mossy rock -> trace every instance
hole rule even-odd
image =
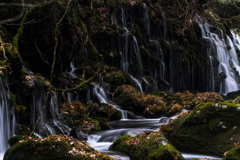
[[[134,87],[128,85],[124,85],[119,87],[115,90],[115,97],[117,97],[117,98],[113,100],[118,104],[123,107],[123,109],[132,111],[135,114],[142,114],[146,117],[157,118],[165,113],[166,105],[162,98],[154,95],[151,95],[136,91]]]
[[[98,104],[93,103],[88,106],[88,112],[90,112],[90,116],[96,118],[106,118],[112,120],[119,120],[123,117],[122,116],[121,112],[117,110],[111,105],[105,104],[106,103]],[[93,110],[92,111],[92,112],[89,111]]]
[[[108,123],[101,121],[99,123],[100,127],[101,125],[101,130],[106,130],[110,129],[110,125]]]
[[[236,92],[231,92],[226,95],[226,99],[234,99],[238,97],[239,95],[240,97],[240,91],[234,91]]]
[[[162,130],[170,142],[178,149],[182,151],[202,153],[203,154],[211,154],[221,156],[223,155],[223,153],[229,150],[233,147],[234,143],[238,143],[240,135],[240,119],[238,118],[240,115],[240,108],[237,104],[222,102],[217,103],[213,102],[209,102],[207,103],[202,103],[195,107],[191,113],[184,115],[168,124],[164,129],[162,126]]]
[[[240,158],[240,146],[238,145],[236,146],[234,146],[231,150],[224,153],[224,156],[222,160],[239,160]]]
[[[50,136],[46,138],[42,139],[37,139],[33,137],[28,137],[20,141],[13,146],[8,149],[5,154],[3,159],[6,160],[22,160],[20,159],[29,160],[89,160],[100,159],[109,160],[113,159],[104,154],[102,154],[98,152],[89,146],[86,142],[82,142],[78,141],[73,138],[69,137],[66,137],[62,135],[57,135],[59,136]]]
[[[129,157],[132,159],[144,160],[149,159],[173,160],[184,160],[184,159],[180,152],[176,150],[176,148],[170,144],[160,132],[146,132],[138,135],[134,137],[129,136],[131,135],[126,135],[119,138],[110,146],[110,150],[114,150],[121,151],[126,153],[131,156]]]
[[[14,146],[16,144],[21,140],[28,137],[27,135],[16,135],[18,136],[14,136],[9,139],[8,142],[10,145],[10,146]]]

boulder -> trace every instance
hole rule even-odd
[[[129,136],[131,135],[126,135],[119,138],[111,145],[109,149],[112,150],[121,151],[127,153],[130,157],[132,159],[144,160],[149,159],[173,160],[184,160],[184,159],[180,152],[176,150],[176,148],[170,144],[161,132],[155,131],[151,131],[149,132],[141,133],[134,137]]]
[[[86,142],[82,142],[78,141],[71,137],[66,137],[62,135],[52,135],[43,139],[39,139],[32,137],[22,137],[22,140],[19,141],[15,144],[10,147],[6,152],[3,159],[6,160],[17,160],[21,159],[28,160],[84,160],[92,160],[96,159],[113,160],[113,158],[111,158],[104,154],[100,153],[89,146]]]
[[[193,111],[189,113],[185,113],[181,115],[178,119],[171,121],[169,124],[161,126],[161,130],[165,135],[170,142],[178,149],[182,151],[191,152],[195,152],[205,154],[211,154],[221,156],[227,151],[231,149],[235,143],[239,143],[240,131],[240,120],[239,118],[240,114],[239,110],[238,105],[231,103],[221,102],[217,103],[213,102],[209,102],[207,103],[202,103],[195,107]]]

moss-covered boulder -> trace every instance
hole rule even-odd
[[[166,109],[166,105],[162,98],[154,95],[150,95],[137,91],[136,90],[134,87],[128,85],[124,85],[119,87],[115,90],[115,97],[116,97],[114,101],[125,109],[131,111],[132,111],[136,114],[143,114],[144,117],[159,117],[159,116],[164,114]]]
[[[102,73],[101,73],[103,77],[103,80],[108,83],[109,83],[114,86],[120,86],[124,84],[131,84],[131,78],[129,74],[125,72],[123,72],[114,67],[113,67],[106,65],[105,65]]]
[[[18,160],[22,159],[27,160],[89,160],[100,159],[109,160],[113,159],[104,154],[102,154],[98,152],[89,146],[86,142],[82,142],[78,141],[71,137],[66,137],[62,135],[56,135],[54,136],[50,136],[46,138],[42,139],[37,139],[33,137],[25,137],[17,143],[16,144],[11,146],[6,152],[4,156],[4,160]]]
[[[110,146],[110,150],[114,150],[121,151],[126,153],[131,156],[129,157],[132,159],[144,160],[149,159],[173,160],[184,160],[180,152],[175,149],[175,147],[170,144],[165,138],[161,132],[156,131],[154,132],[148,132],[142,133],[134,137],[129,136],[131,135],[126,135],[119,138]]]
[[[240,146],[239,145],[235,145],[231,150],[224,153],[224,156],[222,160],[239,160],[240,158]]]
[[[115,109],[113,105],[106,104],[104,103],[100,104],[89,102],[88,103],[88,113],[90,113],[89,116],[96,118],[105,118],[109,119],[113,121],[114,120],[120,120],[122,117],[122,115],[120,111]]]
[[[216,92],[204,92],[202,93],[198,93],[196,96],[192,101],[192,103],[194,103],[196,105],[200,103],[207,102],[224,102],[224,100],[220,93]]]
[[[179,119],[174,120],[167,125],[161,126],[161,130],[166,136],[171,143],[178,149],[182,151],[203,153],[204,154],[212,154],[222,156],[224,152],[228,151],[232,148],[234,144],[239,142],[240,132],[240,118],[239,120],[240,112],[240,108],[237,104],[222,102],[217,103],[213,102],[209,102],[207,103],[202,103],[195,107],[193,111],[188,114],[186,113],[178,118]]]
[[[65,103],[62,104],[60,108],[60,112],[61,110],[63,114],[65,114],[70,115],[68,116],[75,120],[78,119],[85,117],[86,117],[86,113],[87,109],[85,105],[84,105],[79,101],[75,101],[73,104]]]

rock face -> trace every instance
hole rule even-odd
[[[66,137],[62,135],[58,135],[56,136],[50,136],[46,138],[42,139],[37,139],[33,137],[22,137],[22,140],[18,141],[15,145],[11,142],[12,145],[6,152],[4,156],[4,160],[17,160],[21,159],[28,160],[83,160],[91,160],[96,159],[111,160],[113,159],[104,154],[102,154],[98,152],[89,146],[87,143],[78,141],[71,137]]]
[[[175,149],[175,147],[170,144],[165,138],[162,133],[155,131],[157,132],[147,132],[140,134],[135,137],[131,137],[130,135],[126,135],[121,137],[114,142],[110,147],[110,150],[114,150],[121,151],[126,153],[131,156],[129,157],[132,159],[141,160],[150,159],[171,160],[184,160],[180,152]]]
[[[225,152],[231,149],[233,145],[239,143],[239,139],[240,135],[239,131],[240,119],[239,120],[240,113],[238,108],[239,106],[235,104],[223,102],[216,103],[214,102],[209,102],[207,103],[202,103],[195,107],[193,111],[189,114],[185,113],[177,119],[166,125],[161,126],[161,130],[172,144],[178,149],[182,151],[195,152],[207,154],[213,154],[221,156]]]

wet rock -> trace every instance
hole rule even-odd
[[[159,123],[168,123],[167,118],[161,118],[159,121]]]
[[[82,130],[82,128],[79,124],[79,126],[75,128],[70,131],[70,136],[71,136],[76,139],[81,140],[87,140],[88,134],[88,132]]]

